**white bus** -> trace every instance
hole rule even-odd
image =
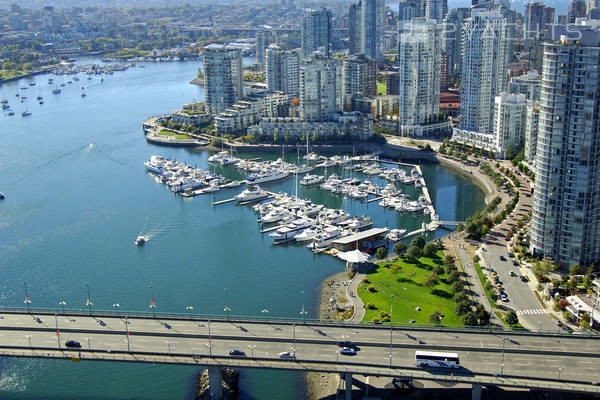
[[[427,367],[455,368],[459,368],[459,358],[458,354],[454,353],[428,352],[429,351],[415,351],[415,365],[422,368]]]

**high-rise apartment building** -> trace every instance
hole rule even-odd
[[[361,17],[362,2],[360,0],[359,3],[351,4],[349,10],[349,54],[357,54],[361,53],[361,42],[362,38]]]
[[[383,42],[384,30],[385,6],[385,0],[361,0],[361,51],[367,57],[381,64],[384,60],[384,46]]]
[[[342,85],[342,66],[339,60],[320,56],[316,56],[312,58],[303,61],[300,67],[300,117],[305,121],[328,121],[332,119],[334,114],[340,112],[342,99],[341,91]]]
[[[302,24],[301,37],[302,52],[303,58],[309,58],[316,50],[322,50],[324,55],[329,55],[331,48],[332,20],[332,12],[323,8],[322,10],[310,10],[307,15],[303,18]]]
[[[555,9],[547,6],[540,2],[533,2],[527,4],[525,8],[525,13],[524,17],[525,21],[525,27],[524,38],[528,39],[532,38],[536,39],[547,34],[548,27],[554,23],[554,17]]]
[[[425,0],[425,18],[432,19],[441,23],[448,11],[447,0]]]
[[[571,0],[568,9],[567,19],[567,23],[571,24],[575,24],[577,18],[585,17],[587,12],[587,8],[585,0]]]
[[[206,104],[211,114],[217,114],[233,104],[243,96],[243,69],[242,58],[239,50],[216,44],[212,44],[205,47],[204,58],[204,75]]]
[[[600,114],[598,110],[600,106],[600,75],[598,67],[600,63],[600,26],[596,20],[586,25],[555,27],[549,42],[544,44],[544,50],[537,143],[535,159],[535,179],[532,217],[530,227],[530,251],[553,259],[557,262],[569,265],[576,263],[584,266],[600,262]]]
[[[425,17],[426,5],[426,0],[400,0],[399,5],[399,22],[409,21],[413,18]]]
[[[266,52],[265,68],[267,80],[267,85],[270,91],[281,91],[287,93],[290,100],[299,97],[299,56],[296,50],[282,50],[278,45],[270,45]]]
[[[485,133],[492,132],[493,113],[495,97],[506,89],[507,83],[507,67],[510,60],[511,45],[511,39],[508,33],[509,29],[507,22],[500,11],[496,10],[488,11],[484,9],[474,8],[470,18],[465,21],[462,48],[461,108],[460,119],[460,129]]]
[[[343,61],[342,72],[342,93],[344,97],[344,107],[351,106],[351,100],[353,95],[372,96],[376,96],[377,92],[377,66],[375,61],[367,59],[363,54],[358,55],[353,55],[345,57]]]
[[[465,7],[455,8],[449,11],[443,21],[442,30],[442,51],[448,55],[448,74],[450,79],[458,79],[460,74],[462,59],[462,48],[463,26],[464,21],[471,16],[470,9]]]
[[[257,62],[264,70],[265,64],[266,51],[271,44],[277,44],[277,32],[270,27],[264,26],[257,31],[256,36],[256,56]]]
[[[540,88],[541,76],[536,70],[530,71],[522,75],[511,78],[511,79],[508,85],[508,92],[515,94],[524,94],[527,100],[533,102],[537,103],[539,100]]]
[[[430,123],[437,119],[439,114],[440,92],[440,45],[441,25],[437,24],[435,20],[416,18],[409,23],[404,25],[404,29],[400,32],[398,57],[399,61],[399,135],[404,136],[413,136],[419,125]]]
[[[522,147],[525,141],[526,97],[522,94],[511,94],[504,92],[495,97],[493,127],[494,145],[497,152],[506,155],[508,149],[512,148],[514,154],[516,154],[516,150]]]
[[[532,166],[535,166],[535,161],[538,129],[540,110],[539,105],[529,102],[527,108],[526,114],[525,135],[525,139],[524,158],[527,163]]]

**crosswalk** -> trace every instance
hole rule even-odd
[[[544,310],[540,309],[528,309],[524,310],[519,310],[517,311],[517,315],[527,315],[540,314],[544,314],[545,312]]]

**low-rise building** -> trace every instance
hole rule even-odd
[[[199,112],[181,111],[176,111],[171,114],[173,122],[181,124],[199,126],[205,125],[211,122],[211,115],[206,113]]]
[[[263,117],[278,117],[280,114],[280,107],[287,105],[289,101],[288,95],[283,92],[267,92],[253,93],[242,100],[237,102],[223,112],[219,113],[215,118],[215,127],[219,133],[236,134],[245,134],[247,128],[254,124],[258,123]]]
[[[371,115],[357,112],[343,112],[333,115],[332,121],[325,121],[321,122],[317,121],[309,122],[299,118],[281,117],[267,117],[262,119],[259,124],[248,129],[248,134],[272,140],[278,137],[284,137],[290,139],[300,139],[304,137],[310,137],[316,139],[336,139],[349,138],[361,140],[367,140],[373,135],[373,119]]]

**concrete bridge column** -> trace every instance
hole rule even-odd
[[[481,400],[482,388],[482,386],[483,385],[474,383],[473,385],[472,383],[472,400]]]
[[[345,382],[345,400],[351,400],[352,396],[352,374],[350,373],[346,373],[344,374]]]
[[[219,366],[208,366],[209,384],[209,391],[211,400],[220,400],[223,394],[222,391],[222,368]]]

